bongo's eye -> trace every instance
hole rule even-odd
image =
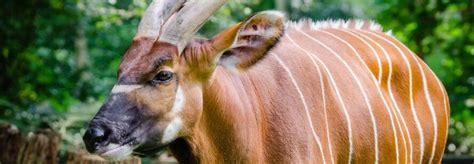
[[[167,71],[163,70],[163,71],[158,72],[156,76],[149,82],[154,85],[159,84],[163,84],[168,82],[172,79],[173,75],[173,72],[169,71]]]

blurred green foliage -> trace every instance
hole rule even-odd
[[[81,0],[3,0],[0,9],[0,68],[3,72],[0,78],[0,119],[18,125],[22,131],[30,131],[40,126],[47,126],[56,129],[63,135],[64,141],[63,150],[81,145],[80,138],[86,123],[94,114],[115,82],[117,69],[122,56],[130,44],[140,18],[148,4],[148,0],[109,0],[105,1]],[[323,0],[319,1],[307,0],[238,0],[230,1],[208,20],[198,34],[209,38],[221,30],[257,11],[272,9],[284,10],[293,21],[303,18],[319,19],[352,18],[372,19],[382,24],[385,29],[391,29],[393,34],[424,59],[443,82],[449,93],[452,116],[448,144],[446,152],[458,155],[474,155],[474,29],[474,0],[464,0],[391,1],[383,0]]]

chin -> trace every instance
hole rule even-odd
[[[132,155],[142,157],[156,157],[164,150],[165,150],[168,145],[169,144],[150,144],[150,142],[148,142],[140,144],[135,144],[132,142],[130,143],[121,145],[117,144],[111,143],[106,146],[105,146],[99,151],[94,154],[96,154],[103,158],[107,160],[114,161],[122,160],[127,158]]]

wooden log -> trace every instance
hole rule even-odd
[[[50,129],[41,129],[30,133],[25,137],[21,134],[17,127],[13,125],[5,123],[0,123],[0,164],[32,164],[41,163],[54,164],[59,163],[59,149],[61,138],[59,134]],[[95,164],[141,164],[141,159],[137,157],[133,157],[119,161],[107,161],[95,155],[91,155],[84,150],[78,150],[74,151],[69,151],[67,154],[66,163]]]
[[[24,145],[26,141],[21,135],[17,127],[9,124],[3,123],[1,124],[0,125],[0,147],[2,148],[2,152],[0,155],[0,163],[16,163],[16,160],[18,156],[18,154],[20,150]]]
[[[107,161],[98,156],[90,154],[83,150],[77,150],[75,151],[69,151],[67,156],[67,160],[66,163],[81,164],[139,164],[141,163],[141,159],[137,157],[131,157],[123,160],[117,161]]]
[[[0,147],[4,150],[0,156],[0,163],[34,164],[32,163],[46,163],[53,164],[58,163],[59,159],[58,157],[59,147],[61,139],[59,134],[50,129],[41,129],[33,133],[29,133],[27,137],[23,137],[20,132],[16,126],[9,124],[4,123],[0,125]]]

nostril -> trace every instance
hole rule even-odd
[[[103,138],[105,134],[103,130],[98,128],[93,128],[91,129],[90,129],[92,137],[95,139],[99,139]]]
[[[102,128],[98,127],[90,127],[86,132],[83,139],[84,139],[86,147],[86,148],[89,152],[93,152],[102,144],[107,140],[108,136],[107,132]]]

